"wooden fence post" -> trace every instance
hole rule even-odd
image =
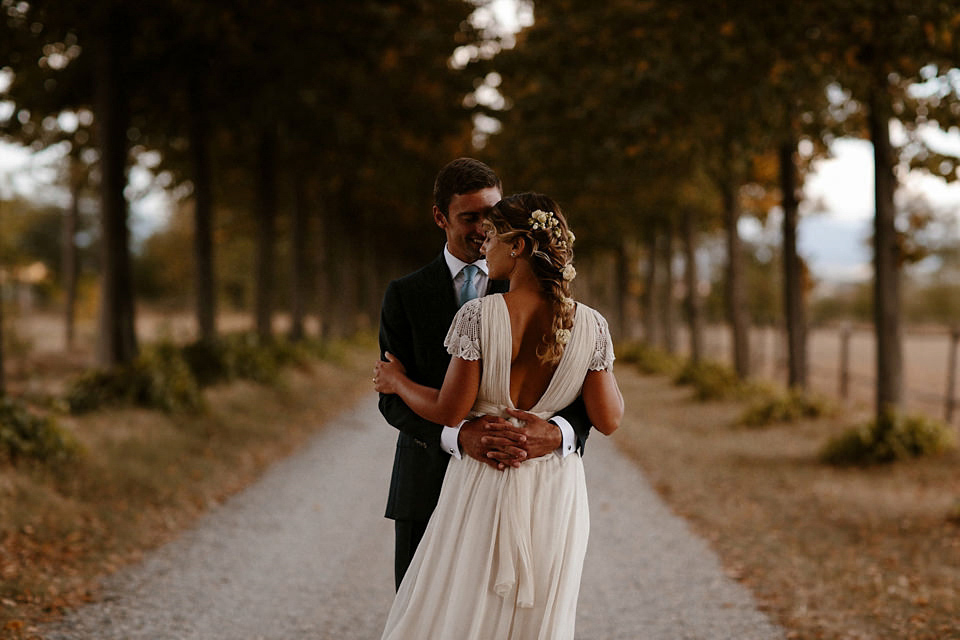
[[[849,324],[844,324],[841,328],[840,379],[840,397],[846,402],[849,397],[849,380],[850,376],[849,367],[849,355],[851,332]]]
[[[948,424],[952,423],[954,409],[956,404],[955,397],[955,390],[958,342],[960,342],[960,327],[954,326],[951,331],[948,361],[945,415],[945,420]]]

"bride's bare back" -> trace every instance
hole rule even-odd
[[[509,312],[512,336],[511,368],[510,373],[510,397],[514,406],[522,410],[527,410],[536,404],[546,390],[559,364],[545,364],[538,359],[537,351],[543,344],[543,337],[551,332],[554,312],[551,303],[542,296],[527,291],[517,291],[504,294],[503,298]]]

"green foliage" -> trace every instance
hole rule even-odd
[[[618,360],[624,363],[633,364],[642,374],[656,374],[673,375],[678,371],[681,365],[681,359],[660,349],[641,342],[633,342],[618,348]]]
[[[160,342],[147,349],[130,365],[111,369],[93,369],[78,376],[69,387],[65,399],[71,413],[81,414],[109,406],[138,406],[173,413],[198,411],[204,406],[200,391],[203,387],[239,379],[249,380],[263,384],[277,384],[282,366],[303,366],[312,359],[329,357],[329,349],[324,342],[309,340],[294,342],[279,338],[262,345],[254,333],[241,333],[224,336],[213,342],[199,341],[180,347],[168,342]]]
[[[202,399],[199,387],[178,347],[168,342],[160,342],[143,351],[134,365],[145,384],[140,388],[136,403],[140,406],[155,408],[168,412],[195,412],[202,408]]]
[[[228,379],[244,379],[266,384],[271,384],[276,382],[279,376],[280,363],[276,351],[269,345],[260,345],[256,335],[251,333],[245,333],[223,337],[225,364],[229,373]]]
[[[960,315],[960,291],[954,282],[933,282],[926,286],[918,286],[908,280],[905,295],[905,316],[910,322],[923,323],[934,323],[949,326],[955,324]]]
[[[89,412],[107,406],[136,406],[171,412],[194,412],[202,409],[202,398],[197,382],[179,349],[170,343],[159,343],[146,350],[131,364],[110,369],[93,369],[82,374],[74,380],[67,391],[65,399],[71,413],[78,414]]]
[[[818,418],[833,414],[836,410],[825,398],[814,396],[799,390],[791,390],[785,393],[767,393],[750,405],[737,423],[749,427],[761,427],[776,423],[785,423],[807,418]]]
[[[701,401],[719,400],[733,397],[742,393],[744,386],[733,369],[713,361],[702,361],[698,363],[689,362],[677,376],[674,380],[675,384],[693,386],[695,391],[695,398]]]
[[[199,341],[183,347],[182,352],[185,361],[200,387],[238,379],[246,379],[265,384],[272,384],[276,382],[281,364],[289,360],[288,356],[280,353],[280,348],[272,344],[260,345],[256,335],[251,333],[244,333],[223,336],[212,342]]]
[[[186,345],[182,349],[182,356],[197,384],[203,387],[230,380],[235,377],[231,369],[227,346],[223,340],[209,341],[200,340]]]
[[[820,454],[820,461],[839,466],[861,466],[890,463],[917,457],[942,453],[955,447],[955,437],[951,427],[939,421],[923,416],[907,416],[896,413],[887,413],[879,419],[851,429],[827,442]]]
[[[330,349],[325,341],[307,339],[295,342],[279,338],[262,345],[256,335],[249,332],[219,337],[215,342],[198,341],[182,347],[182,355],[190,370],[201,387],[237,379],[246,379],[266,384],[276,383],[281,368],[289,365],[302,366],[312,360],[330,357]]]
[[[24,459],[32,459],[44,462],[66,462],[78,453],[79,447],[70,434],[59,427],[53,418],[35,415],[20,403],[4,396],[0,401],[0,460],[8,460],[14,462]]]

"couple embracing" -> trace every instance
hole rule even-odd
[[[573,638],[578,594],[589,529],[589,514],[581,454],[591,426],[607,436],[618,427],[624,402],[612,372],[614,354],[607,323],[598,312],[570,298],[574,236],[557,204],[544,195],[522,194],[503,198],[496,173],[479,161],[463,157],[445,166],[436,177],[433,218],[447,236],[443,254],[420,270],[390,283],[384,297],[380,330],[381,361],[375,366],[374,381],[383,415],[399,432],[386,516],[395,520],[397,594],[386,623],[383,639],[548,640]]]

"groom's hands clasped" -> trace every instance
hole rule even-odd
[[[529,412],[507,409],[511,416],[525,423],[523,427],[519,427],[502,418],[494,416],[482,416],[466,423],[461,427],[459,440],[462,451],[468,455],[495,468],[502,470],[508,466],[519,467],[523,461],[549,454],[562,445],[562,436],[558,427]]]
[[[524,423],[523,432],[526,436],[525,448],[528,458],[537,458],[548,454],[563,446],[563,437],[559,427],[552,423],[546,421],[534,414],[521,410],[506,408],[507,413],[512,417]]]
[[[522,461],[528,458],[528,453],[525,448],[527,439],[527,433],[499,416],[485,415],[466,422],[462,425],[459,435],[459,442],[462,452],[479,461],[503,471],[507,466],[518,467]]]

